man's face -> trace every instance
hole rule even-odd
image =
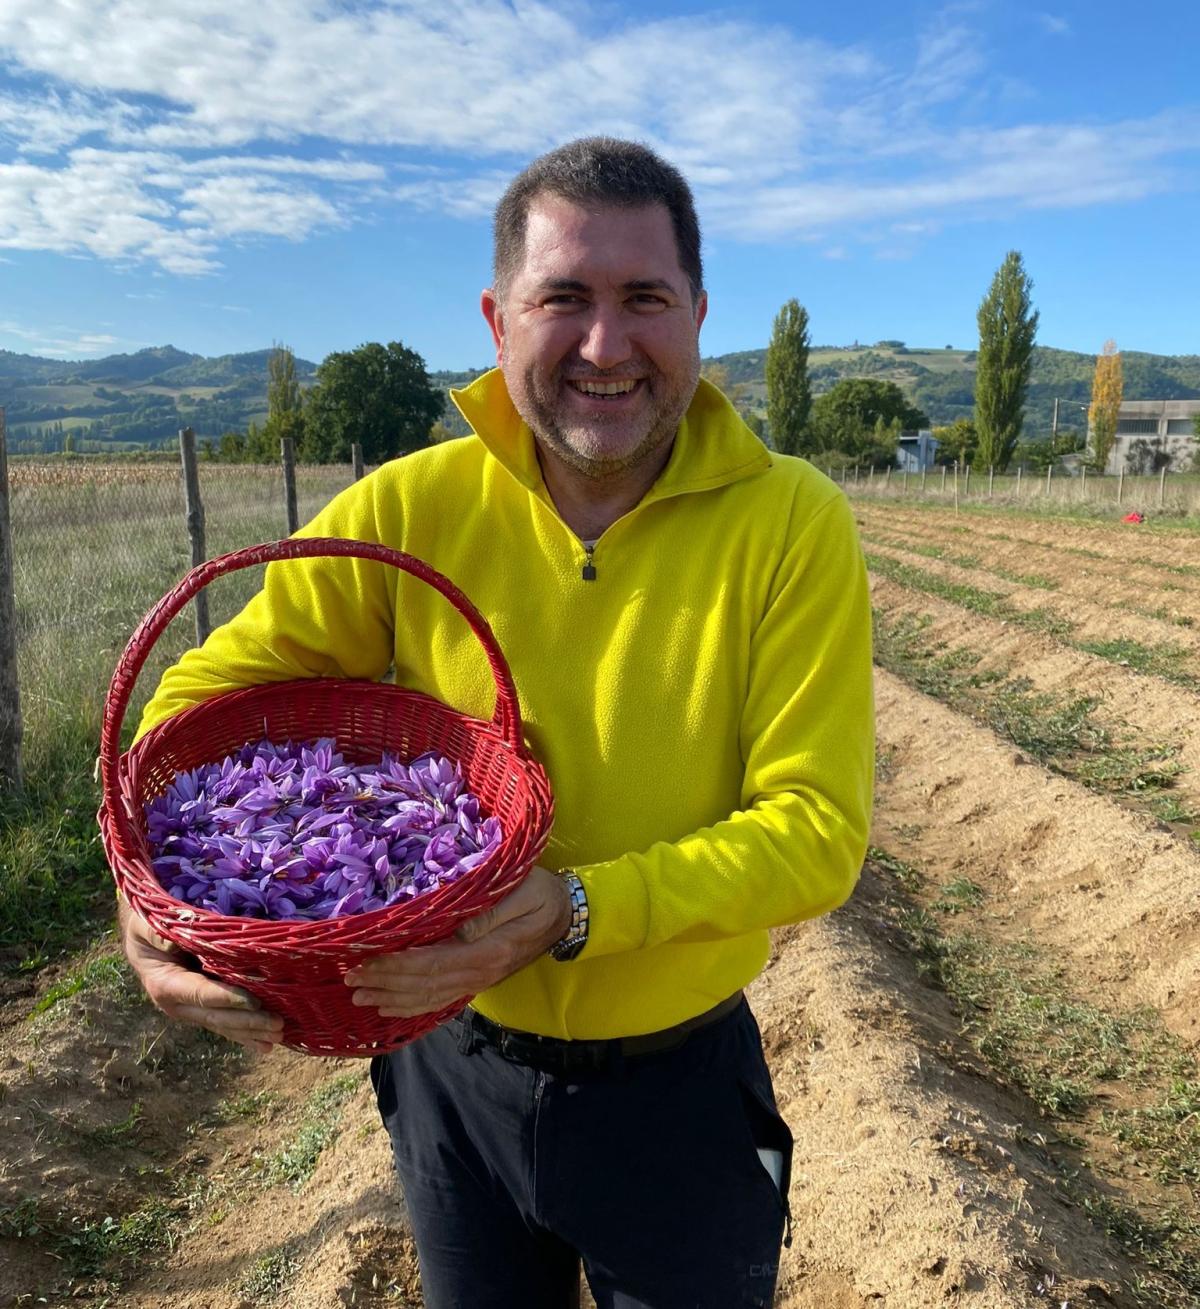
[[[680,266],[671,220],[665,205],[586,210],[551,194],[534,199],[528,213],[524,264],[515,275],[502,302],[490,290],[483,294],[483,309],[492,329],[509,394],[544,451],[585,477],[604,481],[655,459],[670,443],[695,391],[699,374],[698,330],[707,310],[705,295],[693,306],[687,278]]]

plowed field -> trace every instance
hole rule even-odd
[[[1088,524],[857,501],[877,612],[879,777],[873,846],[856,896],[831,918],[778,931],[771,964],[750,991],[796,1146],[791,1197],[795,1234],[782,1266],[778,1304],[793,1309],[1070,1306],[1200,1307],[1200,1081],[1195,1058],[1200,1029],[1200,567],[1193,536],[1119,524]],[[91,1304],[116,1309],[420,1305],[415,1260],[361,1063],[239,1057],[201,1035],[164,1026],[102,949],[8,1000],[0,1049],[0,1303]]]

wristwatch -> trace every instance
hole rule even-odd
[[[583,949],[588,939],[588,927],[589,911],[586,893],[581,881],[571,868],[559,871],[570,893],[572,913],[571,920],[565,935],[548,948],[547,953],[558,962],[566,962],[575,959]]]

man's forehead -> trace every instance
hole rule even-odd
[[[662,203],[635,206],[582,206],[558,196],[544,195],[532,200],[527,215],[523,275],[541,280],[547,277],[566,276],[589,265],[600,271],[619,272],[622,281],[658,279],[685,284],[670,214]]]

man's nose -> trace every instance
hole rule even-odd
[[[630,333],[619,308],[596,305],[592,309],[579,350],[581,357],[597,369],[607,370],[626,362],[631,356]]]

